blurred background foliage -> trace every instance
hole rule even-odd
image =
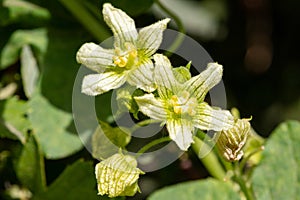
[[[101,11],[104,0],[54,0],[50,1],[36,0],[0,0],[0,150],[0,185],[1,197],[8,199],[14,195],[27,199],[32,196],[36,199],[56,199],[67,190],[66,199],[97,199],[93,166],[93,160],[77,136],[72,120],[72,89],[79,66],[75,59],[76,52],[83,43],[90,41],[98,43],[111,36],[111,32],[103,21]],[[296,0],[279,1],[263,0],[241,0],[237,1],[221,0],[161,0],[162,4],[177,14],[184,24],[187,34],[197,40],[209,53],[213,59],[224,66],[224,75],[223,79],[226,89],[228,108],[239,107],[242,117],[253,116],[252,125],[260,135],[267,137],[278,123],[287,119],[300,119],[300,62],[298,50],[300,43],[300,14],[298,10],[300,2]],[[173,164],[159,171],[144,176],[141,181],[142,195],[147,195],[156,188],[181,181],[206,177],[207,175],[200,162],[191,155],[185,155]],[[135,19],[137,27],[148,25],[167,15],[155,4],[154,0],[109,0],[113,5],[122,9]],[[107,121],[111,113],[108,106],[104,107],[97,107],[99,118]],[[103,97],[96,97],[96,101],[110,103],[108,94]],[[169,28],[177,29],[174,19]],[[169,174],[177,174],[176,178]]]

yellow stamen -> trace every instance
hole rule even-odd
[[[127,59],[128,60],[126,57],[122,56],[117,56],[115,57],[114,58],[114,64],[115,64],[120,67],[125,67],[127,63]]]
[[[181,114],[182,112],[182,108],[179,106],[174,106],[173,108],[175,113],[177,114]]]
[[[170,104],[174,113],[177,114],[182,114],[186,113],[190,115],[191,116],[195,115],[195,109],[197,105],[197,101],[196,98],[190,97],[190,96],[189,92],[185,91],[181,93],[179,97],[177,95],[173,95],[170,100]]]
[[[115,50],[115,54],[118,56],[114,56],[113,59],[114,64],[120,67],[123,67],[130,66],[136,63],[136,58],[137,60],[138,53],[134,45],[130,43],[125,43],[125,46],[126,50],[122,52],[120,48],[116,48]]]

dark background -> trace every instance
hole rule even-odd
[[[251,125],[262,137],[267,137],[276,126],[281,122],[288,119],[300,119],[300,61],[299,57],[300,35],[300,1],[294,0],[281,1],[277,0],[241,0],[237,1],[225,0],[214,1],[214,3],[219,2],[225,7],[226,15],[218,19],[219,26],[224,28],[219,32],[222,36],[209,39],[191,32],[186,33],[199,42],[216,61],[224,66],[224,73],[223,80],[226,89],[228,108],[237,107],[240,111],[242,117],[252,117]],[[18,29],[27,29],[41,27],[47,27],[49,40],[48,49],[42,65],[43,76],[42,85],[42,94],[56,107],[68,112],[72,112],[72,88],[75,77],[80,65],[76,63],[75,58],[76,51],[86,41],[100,42],[89,32],[82,25],[59,1],[53,1],[31,0],[36,4],[49,10],[51,14],[51,19],[44,22],[29,23],[21,21],[0,27],[0,50],[6,44],[12,32]],[[182,181],[207,177],[208,174],[194,155],[189,153],[189,157],[183,157],[171,165],[159,171],[148,174],[142,178],[141,185],[144,195],[156,188]],[[126,1],[119,1],[121,8],[128,11],[136,21],[137,27],[148,25],[159,19],[148,6],[154,2],[150,1],[132,1],[132,5]],[[82,157],[92,159],[87,151],[84,149],[78,153],[68,158],[57,160],[46,160],[47,180],[49,184],[62,172],[66,165]],[[0,72],[1,87],[12,81],[18,82],[18,89],[15,94],[26,100],[20,80],[16,74],[20,74],[20,63],[18,62]],[[102,1],[89,0],[91,4],[98,10],[99,23],[104,24],[100,10]],[[6,175],[15,178],[11,170]],[[209,4],[210,1],[200,1],[196,2]],[[170,27],[176,30],[175,25]],[[188,2],[193,0],[181,0]],[[212,9],[211,12],[218,12]],[[105,31],[109,31],[108,26]],[[70,126],[71,130],[75,128]]]

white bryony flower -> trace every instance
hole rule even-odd
[[[103,6],[103,12],[104,20],[112,30],[114,37],[114,49],[105,49],[94,43],[84,43],[78,51],[76,56],[77,62],[82,64],[94,71],[98,72],[98,74],[92,74],[84,77],[82,87],[82,92],[93,96],[101,94],[110,90],[118,88],[123,85],[126,81],[131,85],[149,92],[155,91],[155,85],[153,82],[153,71],[154,67],[150,58],[157,50],[162,42],[163,32],[166,28],[167,24],[170,20],[168,18],[157,22],[149,26],[142,28],[138,33],[136,29],[134,20],[121,10],[114,7],[109,3],[105,3]]]
[[[140,190],[137,182],[140,174],[144,174],[144,172],[137,168],[137,162],[135,158],[131,156],[127,155],[123,155],[122,153],[118,153],[102,161],[96,165],[95,170],[96,177],[98,186],[98,194],[103,195],[107,194],[110,198],[120,196],[133,196],[138,190],[140,193]]]
[[[154,57],[155,63],[154,76],[159,96],[157,99],[152,93],[143,95],[145,96],[135,97],[135,99],[141,112],[153,119],[160,120],[165,123],[171,139],[176,142],[176,143],[181,150],[187,150],[193,142],[193,133],[195,128],[198,128],[202,130],[211,130],[218,131],[225,130],[232,128],[234,121],[233,117],[229,111],[211,107],[204,100],[204,99],[209,90],[217,84],[221,79],[223,70],[222,66],[216,63],[209,63],[206,70],[198,75],[193,77],[181,84],[176,79],[173,73],[171,64],[167,57],[160,54],[155,54]]]

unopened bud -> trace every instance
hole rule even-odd
[[[217,141],[217,146],[222,156],[227,160],[231,162],[240,160],[244,154],[242,150],[242,149],[246,142],[251,126],[248,119],[237,119],[237,120],[232,128],[228,129],[229,130],[219,132],[219,137]]]
[[[137,162],[135,158],[131,156],[127,155],[123,155],[122,153],[117,153],[110,157],[97,164],[95,168],[95,172],[98,186],[98,194],[103,195],[107,194],[109,197],[126,196],[133,196],[138,190],[140,193],[140,190],[137,182],[140,174],[144,174],[144,172],[137,168]]]

